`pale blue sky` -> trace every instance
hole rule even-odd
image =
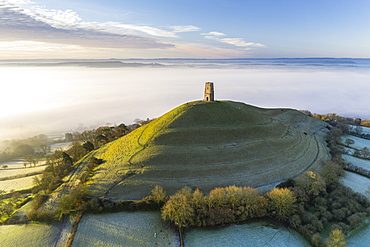
[[[164,1],[146,0],[46,0],[0,0],[0,59],[47,58],[223,58],[258,57],[370,57],[370,1],[362,0],[312,0],[308,1],[290,0],[168,0]]]

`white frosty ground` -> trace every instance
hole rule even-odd
[[[350,145],[350,147],[358,149],[363,149],[361,148],[366,147],[370,149],[370,140],[365,139],[357,137],[350,135],[346,135],[342,137],[341,138],[342,142],[345,143],[345,140],[348,138],[353,140],[356,142],[352,145]]]
[[[362,126],[361,127],[362,133],[369,134],[370,134],[370,128]],[[354,130],[356,127],[357,126],[351,125],[349,126]]]
[[[224,228],[213,230],[192,230],[190,233],[186,234],[185,242],[185,246],[198,247],[204,247],[208,246],[217,247],[234,247],[238,246],[249,247],[273,247],[277,246],[282,247],[289,247],[293,246],[298,247],[306,247],[310,246],[304,238],[297,233],[286,228],[277,228],[265,222],[254,223],[241,225],[236,225]]]
[[[0,178],[2,178],[14,176],[25,176],[26,174],[35,173],[39,172],[40,174],[46,167],[46,165],[40,165],[35,167],[31,167],[31,169],[28,164],[26,169],[22,164],[22,168],[12,169],[0,169]]]
[[[346,161],[352,164],[365,169],[370,170],[370,160],[366,160],[358,158],[348,155],[342,155],[342,158]]]
[[[163,227],[160,212],[119,212],[121,213],[99,214],[88,214],[84,215],[80,223],[73,242],[72,246],[101,246],[118,247],[122,246],[139,247],[165,246],[172,247],[177,246],[176,236],[172,231],[167,228]]]
[[[370,185],[370,179],[365,177],[351,172],[345,171],[345,176],[339,180],[342,182],[343,186],[344,185],[351,188],[352,189],[356,192],[360,193],[364,195],[365,195],[365,191],[366,191],[369,189]]]
[[[0,181],[0,189],[8,192],[12,190],[18,191],[20,190],[29,189],[33,187],[34,185],[33,179],[38,175],[34,176],[31,176],[20,178],[8,180]]]
[[[350,247],[369,247],[370,239],[370,227],[367,227],[352,237],[347,240],[347,246]]]

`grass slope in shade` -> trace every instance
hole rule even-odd
[[[6,225],[0,226],[0,246],[17,246],[24,247],[47,246],[53,246],[57,235],[59,233],[59,229],[57,224],[52,225],[36,224],[29,224],[25,225]]]
[[[237,225],[213,230],[203,230],[199,229],[193,230],[186,234],[185,241],[185,246],[198,247],[234,247],[238,246],[249,247],[277,247],[275,246],[284,247],[309,247],[310,245],[304,238],[297,233],[286,228],[276,228],[276,226],[263,222],[254,223],[241,225]]]
[[[116,246],[147,247],[157,246],[166,247],[178,246],[175,234],[170,230],[162,226],[161,216],[159,212],[124,212],[120,213],[93,215],[90,214],[84,215],[80,223],[72,245],[73,247],[82,246],[107,246],[112,247]]]
[[[92,155],[107,161],[97,169],[94,177],[90,182],[89,191],[90,195],[105,195],[111,197],[133,199],[139,199],[149,194],[151,189],[157,184],[163,186],[171,195],[184,186],[197,187],[206,192],[216,187],[225,187],[231,185],[255,187],[289,178],[298,174],[309,168],[313,169],[324,162],[329,158],[327,149],[322,137],[323,132],[317,132],[325,127],[325,123],[316,119],[310,118],[298,111],[286,109],[263,109],[240,103],[229,101],[221,102],[192,102],[181,105],[146,125],[96,151]],[[129,170],[137,172],[132,176],[125,176]]]

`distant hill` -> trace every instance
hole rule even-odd
[[[323,137],[326,124],[319,120],[309,117],[298,111],[290,109],[264,109],[241,103],[229,101],[206,102],[198,101],[184,104],[176,108],[129,134],[94,151],[91,155],[104,160],[89,183],[88,194],[96,196],[104,196],[113,198],[138,199],[148,195],[155,185],[162,185],[170,195],[186,185],[192,188],[198,187],[205,193],[216,187],[224,187],[230,185],[257,187],[276,183],[299,174],[308,169],[317,169],[330,157]]]

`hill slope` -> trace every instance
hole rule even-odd
[[[231,185],[256,187],[280,181],[297,175],[309,168],[314,169],[326,161],[329,157],[323,137],[324,122],[309,117],[297,111],[288,109],[263,109],[240,103],[229,101],[221,102],[192,102],[179,106],[148,124],[117,140],[95,151],[92,155],[107,161],[99,167],[89,185],[89,191],[90,195],[132,199],[139,199],[149,194],[154,185],[161,185],[171,194],[184,186],[197,187],[206,192],[216,187],[221,187]]]

